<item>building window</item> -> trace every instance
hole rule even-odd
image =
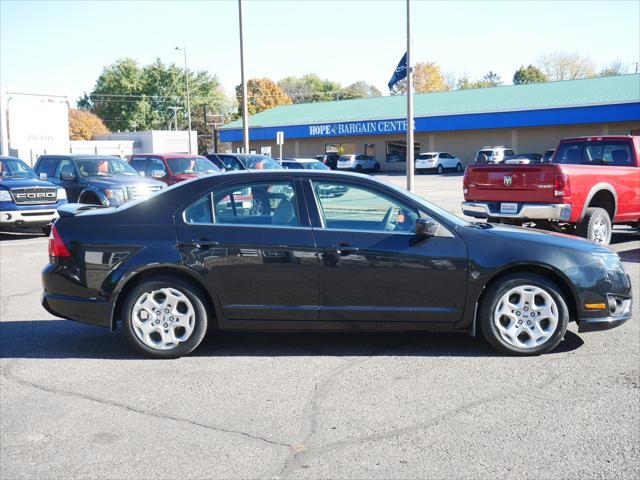
[[[386,159],[387,163],[406,162],[406,141],[391,141],[386,143]],[[414,142],[414,156],[417,156],[420,152],[420,146],[419,142]]]
[[[374,158],[375,158],[375,144],[365,144],[364,147],[364,155]]]
[[[343,155],[356,154],[356,147],[355,143],[346,143],[342,144],[325,144],[325,153],[337,153]]]

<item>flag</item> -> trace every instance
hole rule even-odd
[[[406,60],[407,54],[405,53],[395,70],[388,84],[390,91],[396,83],[403,79],[407,77],[407,64]]]

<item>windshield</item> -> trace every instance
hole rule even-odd
[[[198,174],[217,173],[221,170],[210,161],[203,157],[195,157],[184,157],[168,158],[167,161],[171,170],[174,175],[200,173]]]
[[[124,175],[139,176],[135,169],[119,158],[113,157],[99,157],[97,158],[84,158],[76,159],[76,164],[81,176],[85,177],[92,176],[103,176]]]
[[[304,163],[305,168],[313,170],[329,170],[331,169],[324,164],[320,162],[310,162],[305,164]]]
[[[252,170],[257,170],[282,169],[282,166],[276,161],[270,157],[260,155],[245,157],[245,168]]]
[[[0,161],[0,177],[7,178],[37,178],[36,174],[23,162],[18,159],[1,158]]]

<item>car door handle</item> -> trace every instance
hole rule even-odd
[[[357,253],[359,249],[356,247],[351,246],[350,244],[345,242],[342,242],[335,246],[332,247],[338,255],[345,256],[351,255]]]
[[[196,239],[189,242],[183,242],[180,244],[188,246],[194,246],[200,249],[206,249],[211,247],[215,247],[219,245],[218,241],[211,240],[209,239],[204,238],[200,239]]]

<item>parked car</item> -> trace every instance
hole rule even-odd
[[[510,159],[504,161],[505,164],[521,164],[542,163],[543,155],[535,153],[525,153],[523,154],[518,154],[514,157]]]
[[[74,155],[41,155],[35,166],[36,173],[44,175],[54,184],[65,189],[69,202],[110,206],[116,206],[134,200],[147,197],[165,187],[165,183],[146,177],[142,177],[126,162],[115,156],[87,155],[76,154]]]
[[[337,162],[341,155],[336,152],[330,152],[323,155],[316,156],[316,160],[317,159],[333,170],[337,170]]]
[[[463,183],[465,202],[461,205],[465,215],[513,224],[533,223],[538,227],[555,229],[576,234],[605,245],[609,244],[612,232],[612,224],[624,224],[640,227],[640,136],[603,136],[593,137],[568,138],[560,141],[550,164],[484,166],[476,164],[467,168]]]
[[[67,202],[66,191],[49,182],[40,180],[34,171],[18,158],[6,156],[0,156],[0,230],[9,230],[18,227],[41,227],[44,233],[48,235],[51,224],[58,218],[57,209]]]
[[[282,169],[280,163],[271,157],[258,154],[213,153],[205,156],[223,171],[252,170]]]
[[[463,171],[462,162],[458,158],[446,152],[427,152],[419,154],[415,160],[415,170],[419,173],[424,173],[427,171],[437,171],[438,174],[442,174],[446,169],[461,172]]]
[[[300,169],[323,170],[330,170],[330,168],[323,163],[319,161],[314,159],[298,158],[285,158],[282,162],[283,168],[288,169]]]
[[[129,163],[140,175],[154,178],[170,185],[202,175],[220,173],[221,169],[210,160],[202,156],[187,154],[135,154],[130,157]]]
[[[127,207],[87,211],[88,205],[61,206],[59,219],[54,225],[49,246],[50,262],[43,270],[43,306],[53,315],[114,329],[120,321],[127,338],[140,352],[160,359],[187,355],[200,344],[208,328],[223,330],[445,330],[483,334],[497,350],[516,355],[535,355],[553,350],[562,340],[569,321],[577,321],[580,332],[609,329],[625,323],[631,316],[631,283],[617,254],[590,241],[501,225],[469,223],[399,187],[365,175],[309,170],[275,170],[206,176],[180,184]],[[236,207],[235,191],[268,194],[269,207],[259,212]],[[346,193],[339,199],[317,194],[327,185],[344,187]]]
[[[550,163],[552,158],[555,151],[555,149],[550,149],[546,151],[545,152],[543,156],[542,163]]]
[[[357,172],[370,171],[376,172],[380,170],[380,166],[374,157],[366,155],[357,155],[352,154],[348,155],[343,155],[338,159],[337,166],[337,170],[349,170]]]
[[[485,146],[480,149],[477,154],[476,159],[476,163],[491,163],[491,164],[504,162],[504,161],[515,157],[515,153],[510,147],[500,146],[490,147],[492,146]]]

